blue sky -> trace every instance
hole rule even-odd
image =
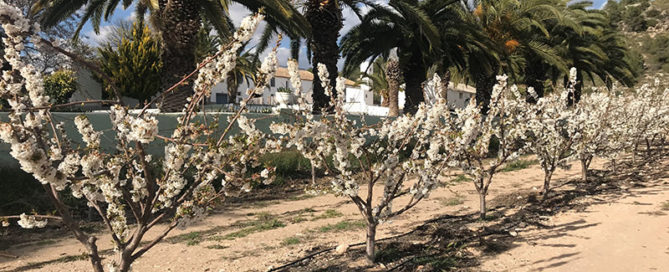
[[[109,32],[113,23],[120,20],[134,20],[134,5],[127,9],[123,9],[120,4],[109,21],[102,21],[100,31],[97,35],[93,30],[92,24],[88,23],[84,26],[81,33],[84,37],[85,41],[92,45],[97,45]],[[242,18],[250,14],[248,10],[241,5],[233,3],[229,10],[233,21],[237,26]],[[341,34],[347,33],[350,28],[359,23],[358,18],[348,9],[344,9],[343,14],[345,19],[343,28]],[[278,52],[279,64],[285,66],[287,60],[290,56],[290,52],[287,39],[282,45]],[[299,59],[300,67],[307,68],[311,66],[306,57],[306,50],[303,46],[301,50]],[[609,0],[592,0],[594,8],[601,8]],[[261,25],[255,36],[255,40],[259,38],[261,30],[263,26]],[[343,62],[340,58],[339,65],[340,70],[343,65]],[[264,52],[261,56],[262,58],[268,53]],[[375,0],[378,2],[387,2],[383,0]]]

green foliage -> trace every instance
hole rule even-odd
[[[296,236],[292,236],[284,239],[281,244],[283,246],[287,246],[299,244],[303,241],[298,237]]]
[[[317,229],[318,231],[322,233],[336,231],[345,231],[359,229],[366,227],[366,223],[362,220],[358,220],[352,221],[348,220],[346,221],[342,221],[335,224],[329,224],[325,226],[323,226]]]
[[[292,93],[292,90],[288,88],[284,87],[279,87],[277,90],[277,92],[282,93]]]
[[[658,71],[669,72],[669,50],[667,50],[669,47],[669,33],[661,33],[663,34],[658,34],[653,38],[647,37],[649,36],[644,37],[643,42],[642,51],[648,56],[647,60],[647,64],[650,71]]]
[[[276,167],[275,174],[276,172],[277,177],[302,177],[310,175],[311,167],[309,160],[303,157],[300,152],[293,150],[289,150],[276,153],[269,153],[262,156],[261,161],[266,167]]]
[[[161,54],[161,47],[158,39],[152,36],[151,31],[141,22],[133,24],[131,39],[123,38],[120,43],[114,45],[108,44],[99,50],[102,71],[113,80],[115,85],[122,95],[137,99],[141,102],[148,100],[161,89],[161,76],[162,62],[160,58]],[[108,93],[113,90],[108,86],[109,82],[105,82]]]
[[[233,240],[237,238],[242,238],[254,233],[285,227],[286,225],[282,222],[274,215],[267,213],[261,213],[256,216],[258,218],[243,225],[248,226],[240,230],[226,234],[221,238],[227,240]]]
[[[508,172],[520,170],[525,169],[531,166],[539,163],[538,160],[525,160],[521,159],[509,163],[504,166],[505,167],[500,170],[502,172]]]
[[[44,78],[44,89],[46,94],[50,97],[52,102],[56,104],[63,104],[68,102],[70,98],[77,89],[77,79],[74,71],[70,70],[59,70]]]

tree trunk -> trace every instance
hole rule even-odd
[[[401,70],[403,70],[405,85],[405,100],[404,113],[415,113],[417,110],[420,103],[424,102],[424,98],[421,84],[426,80],[426,69],[422,63],[421,55],[414,53],[411,57],[408,64]]]
[[[537,103],[538,98],[543,97],[544,93],[544,84],[546,73],[543,68],[543,63],[539,61],[535,61],[531,63],[526,72],[526,77],[525,82],[528,87],[533,87],[537,95],[537,99],[528,94],[526,97],[526,101],[533,104]]]
[[[552,170],[545,172],[545,176],[543,190],[543,197],[546,198],[550,190],[550,184],[553,172]]]
[[[489,105],[493,88],[496,82],[496,75],[488,75],[483,73],[479,73],[479,74],[475,76],[476,92],[476,103],[481,106],[481,113],[487,114],[489,109]]]
[[[399,114],[398,96],[399,88],[399,81],[401,77],[401,72],[398,61],[394,59],[390,59],[387,63],[386,68],[386,78],[388,82],[388,86],[389,110],[388,116],[393,117],[397,117]]]
[[[486,193],[479,192],[480,202],[480,217],[481,219],[485,219],[487,211],[486,200]]]
[[[102,260],[99,255],[96,243],[97,239],[93,238],[88,240],[85,246],[88,248],[89,254],[89,259],[91,262],[93,269],[93,271],[98,272],[104,272],[104,269],[102,264]]]
[[[381,94],[382,100],[380,106],[383,107],[389,107],[390,103],[389,102],[389,90],[387,89],[385,89],[380,91],[380,96]]]
[[[230,80],[235,76],[233,72],[229,72],[228,75],[227,85],[228,97],[228,103],[236,104],[237,100],[238,90],[238,85],[235,80]]]
[[[366,255],[369,262],[373,264],[375,261],[375,245],[376,227],[377,227],[376,223],[369,223],[368,221],[368,226],[366,240]]]
[[[572,87],[574,88],[574,92],[568,96],[568,106],[572,106],[574,104],[578,103],[580,100],[582,89],[583,84],[582,83],[582,76],[580,68],[577,73],[576,82],[576,84]],[[569,80],[567,76],[565,79],[565,86],[568,86],[569,82]]]
[[[194,50],[196,41],[196,36],[201,26],[200,11],[200,7],[197,1],[185,0],[159,0],[159,15],[161,23],[160,27],[162,39],[164,44],[161,58],[164,64],[163,73],[161,79],[162,90],[167,89],[179,81],[185,76],[192,72],[196,67]],[[193,94],[192,84],[188,83],[176,88],[163,99],[161,106],[162,111],[170,112],[179,111],[183,108],[187,101],[186,99]]]
[[[439,95],[444,99],[448,99],[447,94],[448,96],[448,91],[449,85],[451,78],[451,73],[450,71],[446,71],[441,79],[442,88],[442,92]]]
[[[322,63],[326,66],[329,73],[330,84],[333,86],[333,96],[337,96],[334,86],[336,85],[336,79],[338,75],[337,62],[339,58],[339,49],[337,42],[339,36],[339,32],[343,26],[342,19],[342,11],[338,6],[336,1],[328,1],[308,0],[306,3],[306,9],[305,16],[312,28],[312,34],[310,42],[310,46],[313,53],[312,61],[314,78],[313,83],[313,91],[312,95],[313,101],[313,109],[316,113],[320,112],[322,108],[330,109],[332,105],[328,107],[330,98],[325,95],[324,89],[321,85],[321,80],[318,76],[317,64]]]
[[[587,159],[583,158],[579,161],[581,161],[581,172],[582,180],[583,182],[587,182],[587,176],[588,164]]]

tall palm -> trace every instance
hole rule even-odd
[[[454,56],[463,55],[470,46],[468,38],[456,39],[445,39],[443,33],[450,34],[439,29],[446,27],[446,23],[457,22],[462,31],[460,35],[468,35],[476,31],[467,31],[468,25],[458,19],[456,10],[459,8],[457,0],[390,0],[387,6],[373,5],[371,10],[363,17],[360,24],[352,28],[350,32],[342,38],[342,55],[346,58],[344,70],[345,75],[358,67],[360,63],[378,56],[388,56],[392,50],[396,49],[400,67],[404,78],[406,99],[404,108],[404,112],[415,112],[419,103],[424,101],[421,85],[426,79],[428,69],[436,64],[447,66],[456,63],[455,59],[443,58],[443,56]]]
[[[313,66],[313,70],[317,72],[317,64],[322,63],[327,67],[330,83],[335,85],[338,74],[337,64],[339,57],[339,47],[337,43],[343,25],[342,10],[343,6],[347,6],[353,10],[356,15],[360,16],[360,6],[366,4],[366,0],[306,0],[304,15],[310,24],[312,32],[308,39],[308,48],[312,55],[311,61]],[[314,103],[313,110],[318,111],[327,106],[330,99],[325,95],[318,73],[314,73],[313,90],[312,96]],[[337,96],[336,91],[333,95]]]
[[[138,18],[142,19],[146,11],[151,11],[152,21],[161,34],[164,49],[162,55],[164,66],[162,82],[165,88],[170,86],[195,69],[195,57],[196,37],[201,25],[201,15],[209,19],[215,27],[220,36],[229,36],[232,31],[232,26],[226,12],[229,1],[206,0],[58,0],[40,0],[34,7],[34,11],[43,13],[42,22],[45,26],[50,26],[83,8],[82,19],[78,28],[77,34],[86,22],[92,21],[95,32],[99,31],[99,27],[102,20],[108,20],[121,2],[124,9],[135,3],[137,10]],[[287,0],[236,0],[253,12],[263,9],[266,14],[266,21],[272,25],[278,25],[283,30],[293,36],[306,36],[309,31],[308,23]],[[163,110],[170,111],[180,110],[187,97],[192,94],[192,87],[188,85],[183,85],[178,88],[163,101]]]
[[[577,68],[577,83],[572,103],[579,101],[584,79],[588,79],[594,83],[596,79],[609,83],[615,80],[620,82],[627,86],[635,84],[640,71],[634,64],[630,52],[625,44],[624,37],[614,27],[606,13],[602,11],[589,9],[593,2],[580,2],[568,6],[569,16],[573,17],[584,30],[580,33],[573,31],[566,31],[560,32],[562,49],[561,53],[568,62],[569,66]],[[553,75],[558,76],[566,80],[567,74]]]
[[[477,89],[476,94],[477,103],[482,104],[485,113],[490,99],[492,88],[496,81],[495,76],[501,72],[507,73],[518,80],[527,64],[527,60],[535,60],[541,63],[547,63],[562,70],[566,70],[566,65],[555,50],[546,43],[546,38],[551,37],[545,25],[552,20],[561,20],[560,12],[556,5],[557,0],[477,0],[476,7],[472,13],[494,47],[488,52],[489,58],[483,60],[475,55],[469,55],[477,59],[470,58],[469,71],[474,80]]]

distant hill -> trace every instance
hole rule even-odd
[[[628,38],[630,49],[638,54],[643,55],[645,74],[651,76],[660,72],[665,73],[669,73],[669,0],[622,0],[618,2],[610,0],[603,9],[609,13],[609,15],[612,21]]]

